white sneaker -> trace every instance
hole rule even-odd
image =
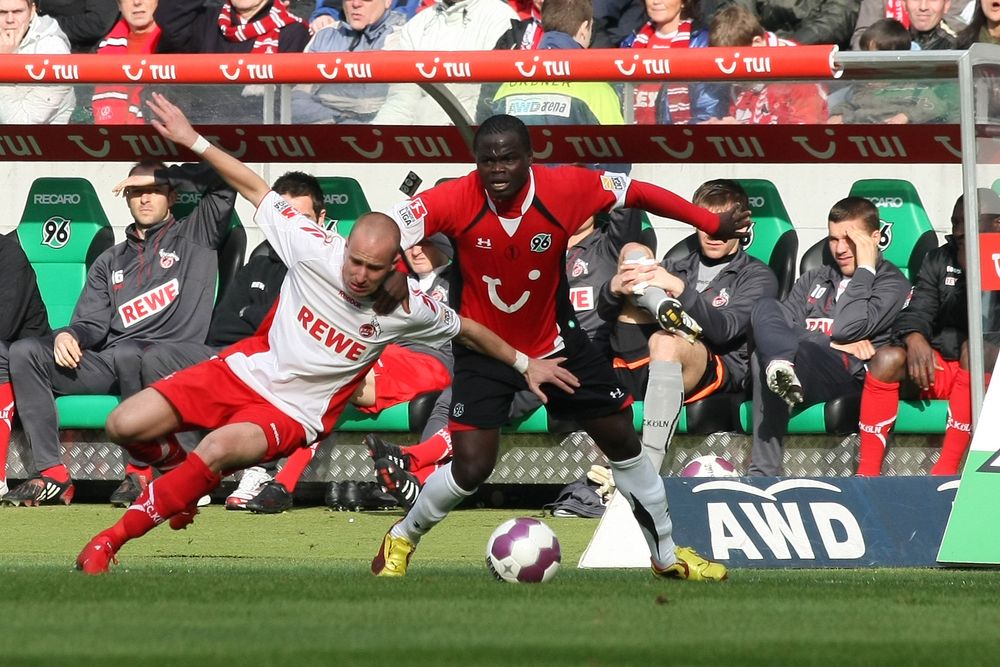
[[[0,499],[3,499],[7,494],[9,490],[6,480],[0,480]]]
[[[257,496],[265,484],[272,480],[272,476],[262,467],[254,466],[244,470],[240,483],[233,493],[226,498],[225,504],[226,510],[244,510],[247,502]]]
[[[197,507],[203,507],[207,506],[211,504],[212,500],[210,495],[203,495],[197,502]]]
[[[783,360],[773,360],[768,365],[765,373],[768,388],[782,399],[791,407],[803,402],[804,398],[801,383],[794,372],[794,366],[791,362]]]

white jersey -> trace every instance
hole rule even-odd
[[[438,347],[460,333],[460,319],[454,311],[419,291],[416,282],[410,279],[409,315],[400,308],[388,315],[376,315],[372,309],[373,298],[356,298],[347,291],[342,275],[347,240],[317,226],[272,191],[261,202],[253,218],[289,270],[281,288],[273,320],[264,331],[229,348],[222,356],[232,371],[253,390],[303,426],[309,442],[330,431],[356,388],[387,344],[403,339]]]

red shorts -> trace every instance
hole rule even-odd
[[[365,414],[376,414],[389,407],[412,399],[420,394],[444,389],[451,385],[452,380],[450,371],[436,358],[427,354],[413,351],[392,343],[386,347],[372,369],[375,375],[375,405],[358,409]]]
[[[222,359],[212,358],[159,380],[151,386],[168,400],[180,416],[183,430],[203,429],[212,430],[228,424],[249,423],[258,425],[264,432],[269,447],[262,461],[274,460],[290,454],[307,443],[305,433],[301,425],[266,400],[240,380]]]
[[[935,366],[934,384],[930,386],[927,390],[920,390],[919,399],[950,399],[957,373],[960,369],[960,362],[957,360],[948,361],[943,358],[938,350],[934,348]]]

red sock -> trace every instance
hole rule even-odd
[[[971,434],[971,379],[968,371],[960,369],[956,374],[949,402],[948,419],[940,457],[931,470],[931,475],[953,475],[958,474],[959,465],[969,445]]]
[[[409,472],[417,479],[421,486],[425,484],[428,477],[434,472],[442,466],[439,464],[434,464],[425,466],[418,469],[411,469]]]
[[[215,489],[221,481],[221,477],[210,470],[198,455],[190,454],[181,465],[153,481],[121,518],[108,532],[115,544],[116,549],[129,540],[143,535],[175,514],[196,503],[199,498]]]
[[[12,388],[10,382],[0,383],[0,482],[6,481],[6,468],[12,427],[12,423],[15,413],[15,408]]]
[[[280,482],[289,493],[293,493],[298,482],[304,471],[312,460],[315,454],[318,443],[312,443],[310,446],[297,449],[288,459],[284,467],[279,471],[275,477],[275,481]]]
[[[164,473],[179,466],[185,460],[187,453],[172,434],[154,441],[142,442],[134,442],[122,445],[135,460],[155,467]]]
[[[899,382],[882,382],[869,373],[865,378],[861,402],[859,424],[860,437],[859,462],[856,474],[863,476],[880,476],[888,436],[898,415],[899,395]]]
[[[152,479],[152,469],[148,466],[138,466],[129,462],[125,468],[125,475],[136,474],[149,480]]]
[[[410,457],[410,471],[435,465],[451,458],[453,452],[450,431],[442,428],[427,440],[421,443],[408,447],[403,448],[403,453]]]
[[[61,483],[65,483],[69,481],[70,477],[69,472],[66,466],[62,464],[58,464],[56,465],[41,471],[41,475],[49,478]]]

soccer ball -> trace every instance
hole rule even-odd
[[[680,474],[681,477],[738,477],[739,474],[731,463],[725,459],[717,456],[709,455],[697,457],[690,461],[682,470]]]
[[[533,518],[520,517],[511,519],[503,523],[494,531],[489,540],[486,551],[486,564],[491,573],[500,581],[515,583],[539,583],[547,581],[554,577],[560,566],[561,554],[560,544],[555,534],[545,523]]]

